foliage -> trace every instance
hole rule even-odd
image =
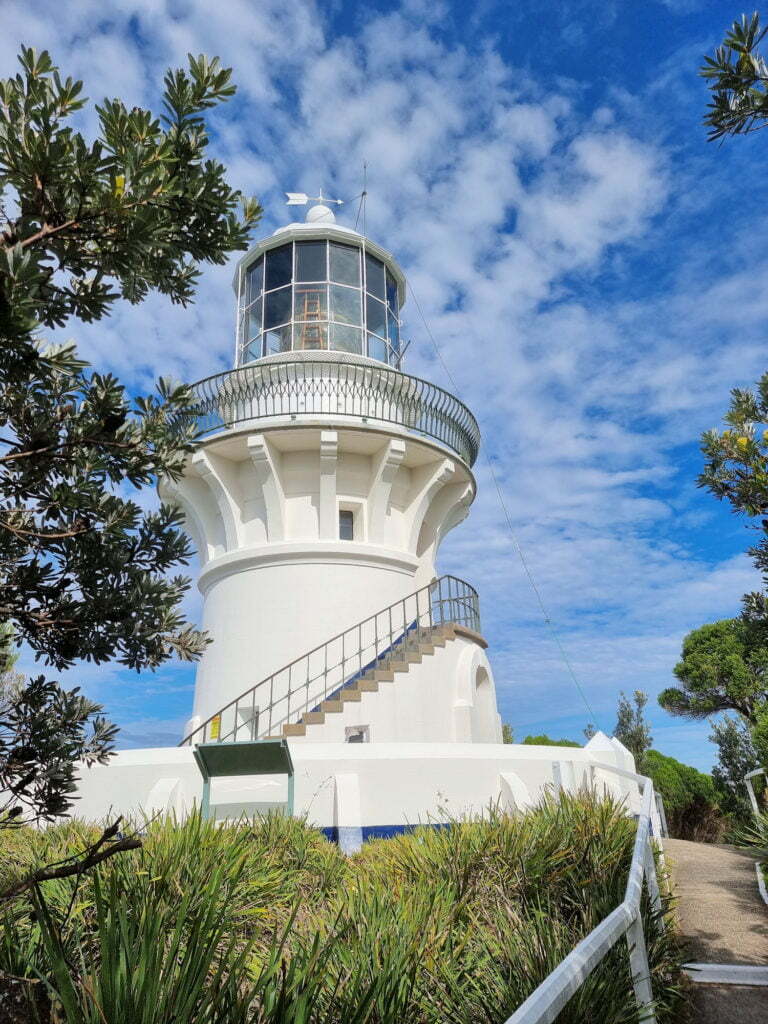
[[[698,480],[699,486],[705,487],[722,500],[728,500],[734,513],[754,519],[760,517],[760,524],[753,527],[761,533],[759,542],[748,551],[762,575],[764,586],[768,581],[768,473],[768,373],[758,381],[756,390],[732,389],[730,409],[725,417],[727,429],[706,431],[702,437],[702,450],[705,456],[705,468]],[[764,630],[768,629],[768,596],[764,591],[747,594],[743,597],[744,618]]]
[[[633,755],[637,773],[644,773],[644,767],[645,757],[652,744],[650,725],[645,718],[644,709],[648,701],[648,695],[639,690],[635,690],[632,703],[621,691],[617,711],[617,723],[614,730],[614,737],[620,741]]]
[[[505,744],[510,744],[514,743],[514,731],[512,727],[507,723],[502,723],[502,742]]]
[[[67,811],[75,787],[75,762],[82,761],[87,765],[105,762],[111,750],[117,729],[100,715],[101,707],[81,695],[78,690],[64,691],[55,683],[40,676],[30,680],[28,684],[0,700],[0,790],[3,802],[0,812],[5,822],[17,822],[26,810],[33,820],[51,820]]]
[[[754,723],[757,709],[768,696],[766,688],[766,672],[768,668],[768,638],[762,627],[743,619],[727,619],[699,627],[688,634],[683,641],[682,658],[673,671],[683,687],[666,688],[658,697],[660,705],[671,713],[694,719],[702,719],[722,711],[733,710]]]
[[[747,822],[752,813],[744,780],[746,774],[758,766],[757,756],[747,724],[742,719],[724,715],[720,720],[713,723],[710,740],[718,746],[718,762],[713,769],[712,776],[721,810],[734,823]],[[759,793],[762,788],[761,779],[754,779],[755,790]]]
[[[209,641],[186,622],[179,608],[190,581],[171,572],[192,553],[177,511],[165,506],[144,513],[131,492],[180,473],[194,435],[191,392],[161,379],[155,394],[132,399],[114,376],[95,373],[78,357],[73,344],[47,345],[41,332],[75,319],[98,322],[121,300],[137,303],[154,290],[183,305],[191,301],[201,262],[223,264],[230,253],[246,247],[249,229],[261,213],[255,201],[245,201],[227,186],[222,165],[210,158],[204,113],[233,94],[229,70],[204,57],[190,58],[189,69],[166,73],[162,117],[109,98],[96,108],[98,133],[90,142],[70,122],[84,106],[81,83],[61,76],[48,53],[21,48],[19,74],[0,81],[0,565],[0,621],[12,626],[15,643],[27,642],[36,655],[60,670],[83,658],[99,663],[114,658],[135,669],[157,666],[172,656],[196,658]],[[76,691],[65,693],[55,683],[37,680],[13,703],[4,725],[1,769],[16,795],[34,803],[42,817],[68,809],[73,785],[67,758],[103,759],[114,732]],[[0,672],[10,668],[8,634],[0,639]],[[62,721],[61,744],[56,748],[56,717]],[[12,744],[10,728],[20,728],[22,740]]]
[[[711,776],[705,774],[655,750],[648,750],[644,760],[644,770],[653,780],[655,789],[663,798],[668,827],[672,836],[689,840],[715,842],[721,838],[723,831],[723,820],[719,810],[716,790]]]
[[[707,56],[699,74],[709,81],[712,97],[704,122],[710,129],[708,137],[713,140],[730,135],[744,134],[763,127],[768,117],[768,66],[757,50],[765,35],[766,29],[761,28],[759,16],[756,12],[749,17],[743,14],[740,21],[734,22],[722,45],[718,47],[712,57]]]
[[[747,849],[756,849],[768,855],[768,813],[763,813],[759,815],[752,815],[747,822],[743,824],[731,834],[731,838],[735,845]]]
[[[58,1018],[73,1024],[135,1020],[144,1024],[200,1024],[433,1024],[447,1020],[494,1024],[506,1018],[576,943],[623,898],[636,827],[619,804],[585,795],[548,797],[527,815],[511,817],[492,811],[485,821],[470,819],[440,830],[422,826],[410,834],[369,843],[350,860],[303,823],[274,816],[222,826],[192,817],[180,825],[170,820],[151,823],[142,849],[103,864],[86,878],[42,882],[37,905],[30,894],[7,908],[0,944],[0,970],[27,979],[31,999],[37,971],[45,980]],[[562,1022],[636,1021],[626,950],[620,946],[594,973],[558,1019]],[[76,823],[40,832],[23,829],[0,836],[0,870],[6,878],[90,841],[92,831]],[[644,908],[659,1022],[672,1021],[678,1000],[679,951]]]
[[[580,747],[582,746],[577,742],[563,738],[555,740],[544,733],[539,735],[530,735],[525,737],[522,742],[526,745],[547,746]]]
[[[233,94],[229,71],[203,57],[190,59],[190,69],[166,74],[162,118],[112,99],[97,107],[100,135],[90,144],[68,121],[84,104],[81,82],[61,78],[48,53],[22,48],[21,73],[0,83],[0,423],[6,432],[0,439],[0,619],[13,622],[18,636],[58,669],[84,657],[99,662],[115,656],[133,668],[157,666],[173,652],[191,658],[202,650],[205,640],[186,625],[177,608],[190,583],[167,572],[191,553],[177,513],[166,507],[150,514],[117,492],[123,484],[140,489],[162,474],[179,475],[194,432],[181,421],[191,406],[189,391],[161,380],[156,395],[131,400],[115,378],[90,372],[71,345],[44,347],[39,328],[64,325],[71,316],[90,322],[106,316],[120,297],[137,303],[154,289],[183,304],[191,301],[200,261],[223,263],[230,252],[246,247],[249,226],[260,212],[249,200],[242,224],[234,214],[240,197],[226,185],[223,167],[209,158],[203,112]]]

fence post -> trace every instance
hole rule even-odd
[[[641,913],[639,907],[636,914],[626,933],[626,938],[629,949],[630,968],[635,996],[640,1012],[640,1020],[645,1024],[656,1024],[656,1017],[653,1006],[653,996],[645,940],[643,930]]]
[[[644,857],[644,870],[647,882],[650,900],[654,913],[659,915],[662,926],[663,928],[663,905],[661,899],[660,890],[656,873],[654,854],[650,842],[646,846]]]

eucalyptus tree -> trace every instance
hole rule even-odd
[[[223,165],[210,156],[205,112],[234,95],[230,70],[203,56],[189,58],[188,68],[165,73],[161,115],[108,98],[95,107],[98,129],[90,140],[75,126],[85,103],[81,82],[62,76],[48,53],[22,47],[17,75],[0,81],[0,621],[11,624],[16,643],[26,642],[38,658],[59,671],[83,659],[98,663],[113,659],[133,669],[154,668],[173,656],[194,660],[209,641],[186,621],[179,605],[191,582],[175,572],[192,554],[178,512],[167,506],[143,511],[134,494],[161,476],[177,477],[194,436],[194,403],[188,388],[160,379],[153,394],[133,397],[113,374],[98,372],[78,356],[74,343],[52,344],[45,333],[74,321],[93,322],[108,316],[118,302],[138,303],[155,291],[184,306],[192,300],[202,263],[223,264],[231,252],[243,249],[262,208],[228,186]],[[65,812],[71,801],[75,758],[102,761],[109,755],[115,732],[91,702],[39,676],[6,702],[0,730],[0,784],[17,795],[8,811],[48,817]]]

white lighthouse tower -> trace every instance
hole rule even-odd
[[[193,712],[184,737],[190,743],[278,737],[321,742],[498,742],[500,729],[491,672],[481,634],[477,594],[467,582],[436,574],[435,558],[444,535],[466,516],[476,491],[472,470],[480,436],[472,413],[450,393],[401,371],[400,311],[405,299],[405,279],[393,256],[365,237],[337,223],[328,205],[311,206],[304,223],[292,223],[259,242],[239,263],[235,279],[238,312],[235,369],[196,384],[203,435],[178,484],[162,486],[162,497],[181,506],[202,561],[199,584],[204,600],[203,627],[214,638],[198,668]]]
[[[512,811],[528,807],[548,787],[571,789],[594,782],[607,763],[631,770],[633,761],[621,745],[599,734],[583,749],[503,744],[477,594],[469,582],[436,573],[436,555],[444,536],[467,515],[477,488],[471,471],[480,443],[475,417],[454,395],[403,371],[399,318],[406,291],[403,273],[392,255],[358,232],[338,224],[327,204],[311,206],[304,223],[292,223],[259,242],[238,264],[235,368],[195,384],[198,436],[179,482],[161,484],[161,496],[181,508],[201,561],[202,625],[213,639],[197,670],[193,709],[179,746],[120,751],[108,764],[81,769],[79,814],[94,819],[113,813],[186,813],[197,802],[220,819],[286,805],[352,851],[368,836],[383,836],[418,823],[485,811],[491,802]]]

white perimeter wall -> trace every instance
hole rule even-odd
[[[572,790],[591,781],[627,803],[628,810],[636,814],[640,803],[636,784],[592,769],[595,761],[633,770],[632,756],[616,741],[599,734],[584,748],[536,747],[512,744],[434,744],[400,743],[380,744],[290,743],[295,772],[295,813],[305,815],[313,826],[346,829],[402,825],[445,820],[450,816],[483,812],[492,801],[509,810],[523,810],[538,800],[548,786]],[[182,815],[201,797],[202,782],[190,747],[124,751],[116,755],[108,765],[83,768],[76,815],[91,821],[122,814],[132,816],[170,811]],[[284,804],[287,790],[285,777],[268,777],[213,780],[212,803],[220,816],[233,816]]]

